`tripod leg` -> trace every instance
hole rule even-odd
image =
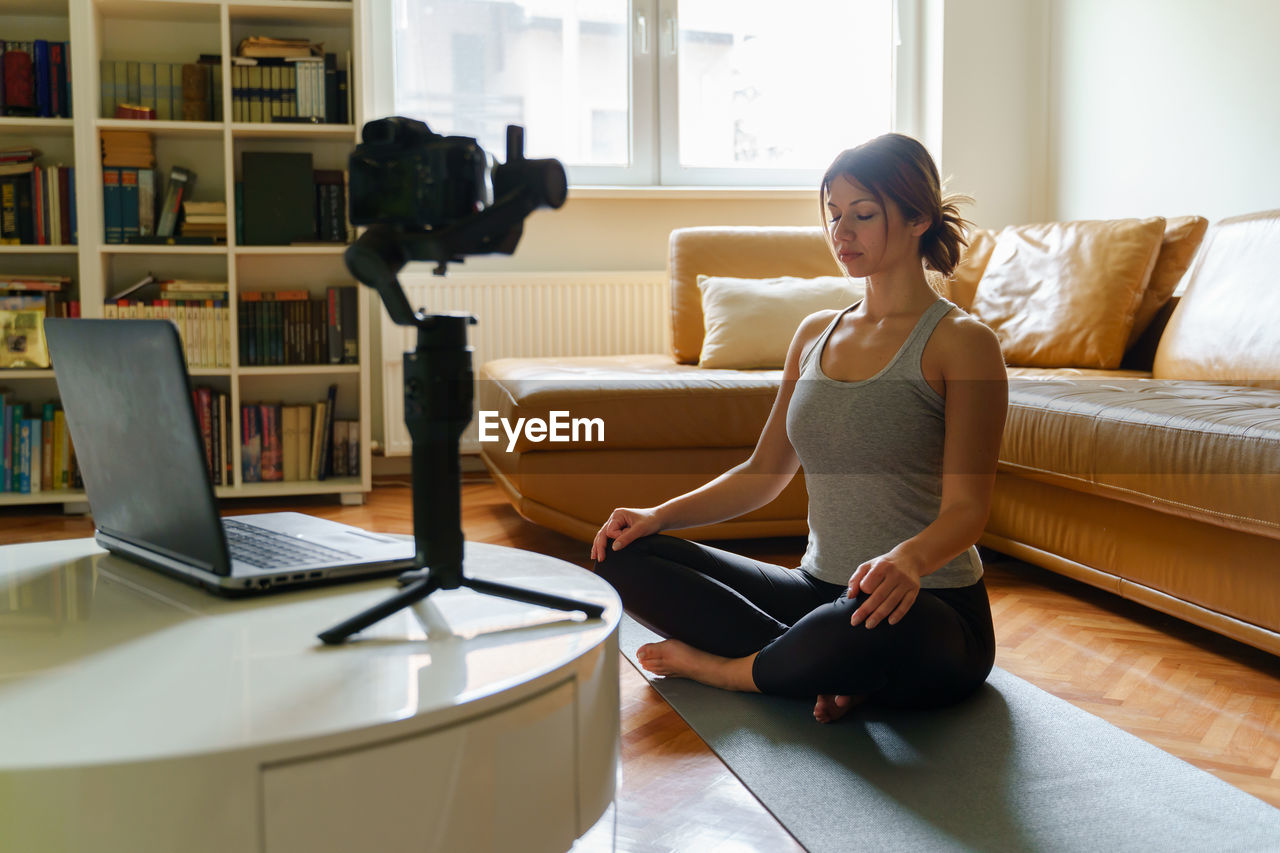
[[[599,618],[605,609],[602,605],[580,601],[568,598],[499,583],[471,578],[463,578],[462,585],[482,593],[508,599],[564,611],[581,611],[589,618]]]
[[[318,638],[328,645],[340,644],[353,634],[422,599],[439,588],[438,582],[429,575],[426,579],[418,581],[404,588],[391,597],[318,634]]]

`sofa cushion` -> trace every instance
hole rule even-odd
[[[1187,274],[1186,288],[1160,340],[1153,365],[1153,374],[1158,378],[1203,380],[1280,386],[1280,286],[1276,286],[1280,268],[1280,210],[1225,219],[1211,226]]]
[[[1082,221],[1006,227],[996,236],[996,243],[974,297],[972,312],[996,333],[1008,363],[1027,366],[1105,368],[1118,368],[1144,291],[1147,286],[1164,233],[1165,219],[1157,217],[1142,220]]]
[[[780,369],[784,366],[787,350],[796,330],[805,317],[820,310],[843,308],[862,298],[866,289],[863,281],[833,275],[803,280],[792,276],[758,279],[698,275],[705,331],[698,365],[705,368],[754,369]]]
[[[967,311],[971,310],[976,291],[996,244],[996,233],[986,229],[975,229],[968,234],[968,243],[956,268],[948,279],[944,295],[957,306]]]
[[[1239,530],[1280,539],[1280,391],[1203,382],[1086,378],[1010,379],[1009,410],[999,462],[1001,470]]]
[[[701,294],[697,282],[697,275],[755,278],[785,276],[810,277],[839,275],[841,271],[830,251],[822,228],[814,227],[700,227],[677,229],[670,234],[668,270],[671,292],[672,353],[679,364],[696,364],[701,351],[704,332]]]
[[[522,435],[512,449],[514,453],[536,450],[659,448],[755,447],[779,386],[782,370],[717,370],[679,364],[666,354],[500,359],[485,363],[477,374],[477,404],[480,411],[493,411],[513,425],[518,417],[549,419],[552,411],[566,412],[565,419],[600,418],[604,426],[604,442],[580,430],[578,442],[535,442]],[[504,435],[500,447],[505,451],[508,444]]]
[[[1208,226],[1207,218],[1196,216],[1182,216],[1168,218],[1158,256],[1127,341],[1126,350],[1133,346],[1150,325],[1163,305],[1170,299],[1191,263],[1193,257],[1202,241]]]

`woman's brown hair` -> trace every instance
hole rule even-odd
[[[883,209],[886,197],[894,202],[908,223],[928,218],[931,227],[920,238],[920,253],[926,268],[949,277],[959,262],[963,249],[969,244],[965,233],[972,224],[960,217],[958,205],[974,201],[971,197],[957,194],[942,195],[939,173],[931,155],[919,141],[903,134],[889,133],[874,138],[837,156],[825,173],[820,184],[819,203],[824,225],[827,221],[826,205],[831,183],[837,176],[852,178],[873,194]],[[836,255],[829,228],[824,227],[829,249]]]

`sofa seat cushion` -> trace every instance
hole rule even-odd
[[[1134,379],[1151,377],[1151,371],[1119,369],[1075,368],[1044,368],[1012,366],[1005,368],[1009,379],[1097,378],[1114,379]]]
[[[511,448],[512,452],[588,449],[754,447],[768,415],[781,380],[782,370],[705,369],[694,365],[678,364],[670,354],[499,359],[484,364],[478,373],[477,409],[489,411],[513,425],[518,417],[549,420],[551,412],[565,412],[568,419],[601,419],[605,440],[598,442],[598,434],[580,430],[578,442],[535,442],[522,435]],[[508,444],[504,434],[501,447],[505,451]]]
[[[1172,380],[1068,378],[1028,379],[1010,379],[1010,405],[1000,457],[1000,469],[1085,492],[1104,495],[1184,517],[1205,520],[1237,530],[1280,538],[1280,391],[1264,388]]]

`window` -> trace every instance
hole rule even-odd
[[[424,120],[438,133],[476,137],[485,150],[505,160],[505,126],[512,123],[526,127],[526,155],[561,159],[575,185],[812,185],[837,152],[893,128],[898,105],[894,0],[393,0],[395,113]]]

